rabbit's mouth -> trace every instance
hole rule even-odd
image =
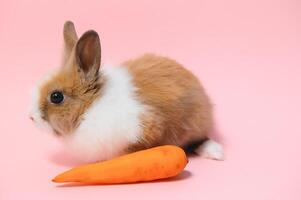
[[[39,113],[32,113],[29,118],[30,118],[30,120],[34,122],[35,126],[39,129],[47,132],[52,132],[52,128],[48,122],[39,115]]]

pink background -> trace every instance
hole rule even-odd
[[[22,1],[0,0],[0,81],[1,89],[0,108],[1,112],[0,119],[1,132],[0,145],[0,199],[122,199],[246,199],[301,200],[301,144],[301,113],[301,46],[300,42],[301,30],[301,3],[297,0],[161,0],[134,0],[130,1],[104,0],[87,1],[35,0]],[[118,62],[145,52],[154,52],[175,58],[200,77],[215,103],[216,118],[219,132],[225,145],[226,161],[219,162],[192,157],[185,176],[173,181],[125,185],[106,186],[60,187],[50,181],[56,174],[77,164],[63,153],[57,141],[50,136],[37,130],[27,117],[27,110],[30,97],[29,91],[42,74],[58,66],[62,44],[62,25],[66,19],[74,20],[79,33],[92,28],[98,31],[102,39],[103,61]]]

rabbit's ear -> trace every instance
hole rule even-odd
[[[73,22],[69,21],[66,21],[64,25],[63,33],[64,37],[64,50],[63,61],[63,65],[67,63],[66,62],[69,58],[71,54],[72,50],[74,47],[78,39],[75,28]]]
[[[100,67],[101,57],[101,49],[100,40],[98,35],[96,31],[91,30],[86,32],[85,32],[78,41],[75,48],[75,56],[76,62],[80,70],[84,72],[86,78],[91,78],[97,76]]]

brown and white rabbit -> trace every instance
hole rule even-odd
[[[73,23],[68,20],[64,26],[64,38],[65,46],[63,62],[61,68],[40,83],[33,95],[33,105],[31,111],[31,119],[38,125],[49,129],[62,139],[77,157],[88,162],[110,159],[123,154],[160,145],[172,144],[180,146],[188,150],[194,150],[206,157],[219,160],[223,159],[223,151],[221,145],[209,139],[209,134],[212,130],[213,123],[212,108],[209,99],[197,78],[175,61],[168,58],[147,54],[136,59],[127,61],[116,67],[101,66],[101,48],[98,34],[92,30],[86,32],[78,39]]]

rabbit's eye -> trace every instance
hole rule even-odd
[[[62,103],[64,99],[64,96],[62,92],[58,91],[55,91],[51,93],[50,98],[51,103],[58,104]]]

